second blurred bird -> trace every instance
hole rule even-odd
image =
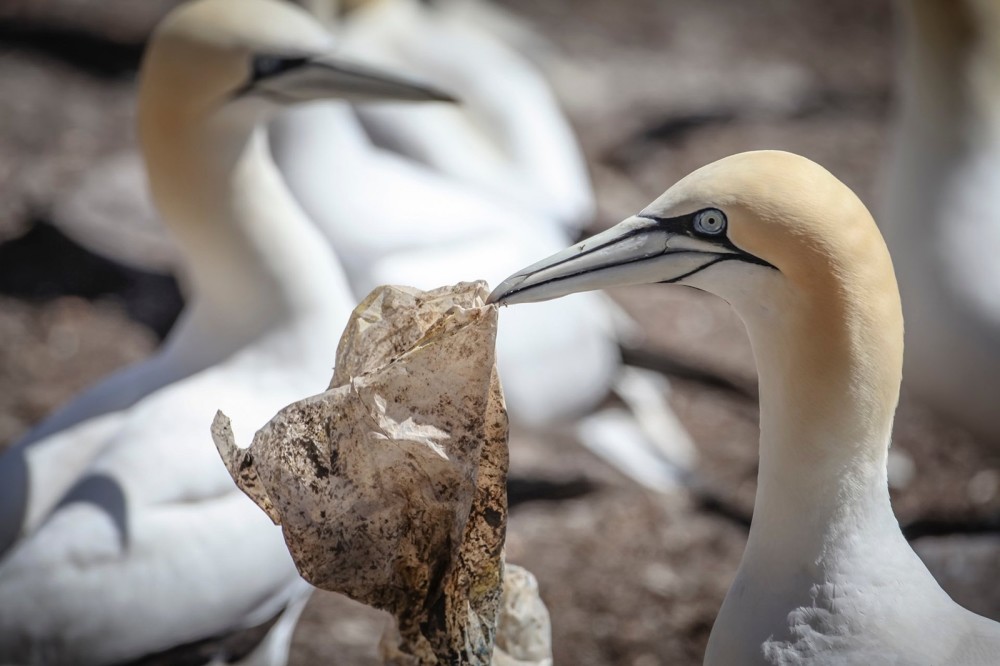
[[[910,0],[898,2],[904,47],[897,66],[900,101],[881,226],[894,260],[906,318],[906,369],[903,384],[937,410],[994,446],[1000,446],[1000,267],[1000,209],[997,204],[1000,187],[1000,2],[979,0]]]
[[[370,139],[354,110],[345,104],[321,103],[288,111],[272,126],[272,146],[276,161],[296,197],[342,258],[356,297],[362,298],[378,284],[405,284],[428,288],[479,277],[495,283],[541,248],[557,249],[568,241],[561,218],[545,210],[545,204],[577,210],[576,216],[589,213],[590,191],[583,162],[568,127],[550,94],[527,63],[509,63],[490,54],[506,50],[484,33],[473,38],[434,19],[429,9],[411,0],[376,0],[355,11],[362,14],[341,30],[347,52],[362,52],[366,61],[406,60],[395,66],[449,88],[461,99],[462,109],[432,109],[430,114],[407,114],[411,109],[385,105],[357,110],[374,118],[379,135],[427,161],[382,149]],[[531,310],[503,317],[497,353],[511,415],[520,422],[548,423],[590,408],[606,394],[619,363],[611,318],[597,298],[589,297],[568,302],[560,311]],[[549,180],[577,179],[574,189],[586,204],[566,206],[534,176],[531,157],[517,155],[519,143],[534,143],[534,153],[555,155],[543,169]],[[520,92],[526,79],[547,94],[527,101]],[[600,360],[593,369],[578,361],[590,353]],[[518,134],[537,134],[533,142],[521,139]],[[336,0],[328,0],[326,15],[332,14]],[[555,129],[539,132],[538,124]],[[441,65],[461,61],[450,69]]]
[[[289,187],[341,256],[356,298],[380,284],[408,284],[425,289],[478,277],[494,283],[544,248],[554,251],[571,241],[593,214],[593,197],[584,161],[570,126],[536,66],[494,35],[497,20],[471,19],[451,7],[408,0],[303,0],[342,39],[343,51],[445,86],[461,100],[459,106],[416,109],[386,103],[356,109],[330,101],[289,110],[272,125],[272,151]],[[619,356],[620,331],[629,324],[606,296],[585,293],[552,307],[504,312],[498,338],[498,362],[512,421],[538,427],[585,415],[612,390],[628,404],[632,413],[602,412],[578,429],[583,442],[624,472],[655,488],[675,483],[677,468],[689,468],[694,456],[690,439],[664,403],[660,386],[633,368],[623,372]],[[645,416],[656,413],[656,424],[646,422]],[[581,358],[595,358],[594,365],[580,363]]]

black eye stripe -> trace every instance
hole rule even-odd
[[[694,228],[694,221],[699,214],[716,209],[712,208],[705,208],[686,215],[668,218],[658,217],[653,215],[641,213],[637,216],[653,221],[658,226],[674,234],[684,235],[697,240],[710,243],[728,249],[736,255],[732,258],[776,269],[772,264],[749,253],[738,247],[730,240],[725,232],[728,225],[724,225],[723,229],[717,234],[697,233]]]
[[[249,65],[249,76],[245,82],[231,94],[231,99],[237,99],[254,90],[255,85],[260,82],[307,65],[312,61],[309,57],[299,56],[287,56],[272,54],[257,54],[251,57]],[[277,96],[276,92],[271,95]]]
[[[252,57],[251,66],[250,83],[255,82],[278,75],[305,65],[309,60],[309,58],[300,56],[290,57],[271,54],[259,54]]]

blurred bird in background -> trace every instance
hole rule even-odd
[[[383,65],[423,72],[428,77],[448,83],[461,93],[462,105],[447,109],[409,110],[391,103],[357,110],[360,119],[374,142],[427,165],[457,181],[473,185],[478,191],[496,196],[508,206],[525,209],[550,222],[558,224],[574,237],[593,219],[595,204],[585,161],[570,127],[539,68],[510,44],[495,36],[488,26],[455,13],[458,6],[484,7],[481,2],[430,4],[415,0],[354,0],[355,9],[346,15],[343,27],[345,47]]]
[[[553,220],[513,203],[494,197],[447,172],[374,145],[351,107],[328,102],[292,110],[277,119],[271,131],[275,159],[294,194],[342,258],[356,297],[360,299],[378,284],[410,284],[424,289],[474,278],[497,281],[527,257],[528,247],[555,247],[564,242],[564,233]],[[552,316],[530,313],[548,320],[530,335],[515,322],[500,333],[500,366],[512,417],[530,423],[549,423],[592,407],[607,391],[618,363],[612,322],[588,302],[570,303],[568,307]],[[465,113],[428,116],[441,131],[432,138],[443,150],[456,153],[473,152],[487,139],[472,134]],[[452,80],[410,65],[407,70],[452,87],[465,105],[464,88]],[[391,114],[383,123],[384,132],[409,131],[409,125],[395,123],[405,115]],[[600,357],[595,370],[584,370],[578,352],[586,350]],[[419,23],[409,38],[431,52],[437,47],[434,41],[419,41],[425,36]],[[487,63],[480,63],[478,74],[483,79],[504,78]],[[537,111],[534,106],[520,114],[528,123]],[[562,131],[569,131],[564,119],[559,116]],[[543,113],[559,114],[554,105]],[[573,167],[583,169],[582,160],[577,159]]]
[[[139,134],[153,198],[184,254],[187,308],[160,353],[97,384],[38,426],[0,458],[0,657],[4,663],[103,664],[137,659],[168,650],[181,660],[180,646],[214,638],[217,643],[188,646],[207,660],[283,664],[293,628],[311,587],[299,578],[278,529],[236,488],[213,448],[207,428],[217,407],[240,414],[247,423],[262,423],[287,403],[326,387],[338,337],[355,302],[335,255],[288,192],[268,153],[266,121],[282,106],[331,97],[441,101],[448,96],[372,69],[342,64],[327,55],[334,45],[328,33],[302,10],[273,0],[196,0],[171,13],[153,34],[140,75]],[[233,654],[226,634],[254,628],[267,630],[267,637],[248,652]]]
[[[906,318],[906,359],[904,384],[929,405],[994,444],[1000,446],[1000,208],[997,203],[1000,186],[1000,4],[988,0],[916,0],[897,3],[903,29],[903,50],[897,64],[900,100],[881,224],[894,259]]]
[[[461,99],[459,107],[410,110],[391,105],[353,109],[344,104],[324,103],[288,110],[271,127],[275,160],[300,203],[329,239],[343,262],[357,299],[379,284],[409,284],[425,289],[479,277],[494,284],[543,247],[555,252],[592,214],[593,197],[582,158],[567,120],[535,67],[483,29],[451,18],[445,10],[406,0],[361,1],[342,23],[334,21],[339,3],[310,2],[309,6],[344,38],[344,51],[445,85]],[[612,391],[630,407],[628,413],[617,410],[592,414],[577,429],[580,439],[616,467],[650,485],[668,487],[689,471],[695,457],[692,443],[662,397],[663,383],[636,369],[622,369],[619,352],[623,314],[605,297],[585,294],[552,307],[519,310],[506,317],[498,336],[498,363],[512,420],[523,425],[546,426],[585,415]]]

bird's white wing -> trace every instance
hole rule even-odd
[[[36,440],[22,440],[7,450],[0,459],[0,562],[4,555],[17,541],[33,531],[56,505],[63,495],[106,448],[126,417],[119,412],[100,415],[70,429]]]
[[[307,390],[266,372],[267,360],[248,354],[174,384],[137,404],[105,431],[106,445],[61,497],[42,525],[14,547],[0,564],[0,654],[35,655],[39,649],[56,651],[47,657],[59,663],[83,663],[84,655],[94,663],[121,660],[257,623],[274,614],[301,583],[277,527],[234,486],[212,443],[209,428],[216,408],[223,407],[240,423],[264,423],[275,411]]]
[[[125,509],[126,530],[116,523],[120,518],[92,500],[102,490],[114,495],[116,488],[105,478],[92,475],[35,536],[0,567],[0,653],[18,654],[8,640],[29,644],[33,652],[52,650],[49,663],[105,663],[134,658],[195,640],[258,624],[278,612],[299,580],[276,527],[241,493],[232,492],[214,499]]]
[[[14,542],[32,531],[100,454],[112,444],[117,431],[127,423],[129,409],[157,390],[183,379],[214,362],[217,358],[209,354],[189,354],[187,349],[174,345],[171,338],[160,353],[146,360],[121,369],[87,389],[42,421],[0,456],[0,556]],[[187,327],[186,317],[176,328],[180,331]]]

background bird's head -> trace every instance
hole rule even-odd
[[[140,91],[140,124],[149,117],[158,128],[171,124],[209,121],[220,118],[255,123],[284,106],[309,101],[334,98],[355,101],[386,99],[420,101],[450,101],[451,97],[431,87],[359,64],[343,61],[331,55],[335,41],[317,21],[299,7],[275,0],[196,0],[178,8],[162,22],[152,36],[142,65]]]

